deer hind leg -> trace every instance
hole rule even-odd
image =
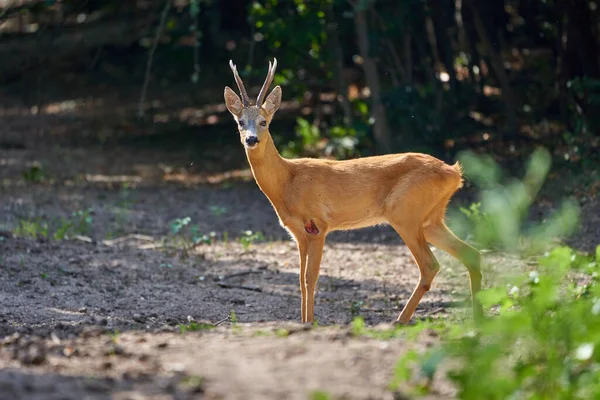
[[[428,245],[425,235],[425,229],[432,224],[432,216],[436,215],[435,210],[439,208],[438,204],[445,199],[453,184],[451,180],[445,179],[427,179],[417,176],[413,179],[408,179],[392,193],[386,208],[386,215],[389,222],[400,236],[412,254],[420,273],[419,281],[396,321],[405,324],[409,322],[424,294],[430,290],[432,283],[440,268],[437,260]]]
[[[451,189],[430,212],[426,219],[427,223],[424,227],[425,238],[431,244],[454,257],[465,265],[469,274],[473,311],[473,316],[476,323],[483,319],[483,309],[480,303],[476,297],[481,288],[482,275],[480,269],[481,256],[480,252],[457,237],[453,233],[444,222],[445,215],[448,204],[455,191]]]
[[[431,251],[425,239],[422,226],[419,224],[401,224],[392,223],[392,225],[403,240],[411,252],[416,262],[420,272],[420,276],[419,281],[396,321],[405,324],[409,322],[413,315],[424,294],[430,290],[433,281],[439,270],[439,265],[435,257]]]
[[[481,283],[482,275],[480,269],[480,252],[455,236],[441,219],[433,224],[425,228],[425,236],[428,242],[449,254],[463,263],[467,269],[469,274],[474,322],[480,322],[483,318],[483,309],[480,303],[476,297],[481,288]]]

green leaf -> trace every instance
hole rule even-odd
[[[484,308],[490,308],[490,307],[501,303],[507,296],[506,289],[502,287],[496,287],[480,291],[477,296],[481,303]]]
[[[418,358],[418,353],[414,350],[410,350],[401,357],[398,361],[394,370],[394,376],[389,386],[389,390],[396,391],[401,383],[409,382],[412,377],[412,371],[410,367]]]
[[[421,371],[430,381],[434,376],[437,369],[440,364],[444,359],[446,355],[444,349],[436,349],[430,353],[421,366]]]

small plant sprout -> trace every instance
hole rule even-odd
[[[264,235],[260,232],[252,232],[251,230],[247,230],[242,233],[242,235],[239,239],[242,246],[245,250],[249,250],[249,249],[254,242],[259,241],[264,241],[265,239]]]

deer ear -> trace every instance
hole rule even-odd
[[[243,109],[242,103],[239,97],[230,87],[226,86],[224,93],[224,97],[226,106],[230,113],[237,117],[240,116]]]
[[[281,104],[282,94],[282,90],[280,86],[276,86],[268,96],[262,106],[263,109],[268,113],[272,115],[278,110]]]

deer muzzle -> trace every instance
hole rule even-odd
[[[256,146],[259,142],[259,140],[257,136],[255,135],[247,135],[245,139],[245,143],[247,147],[252,148]]]

